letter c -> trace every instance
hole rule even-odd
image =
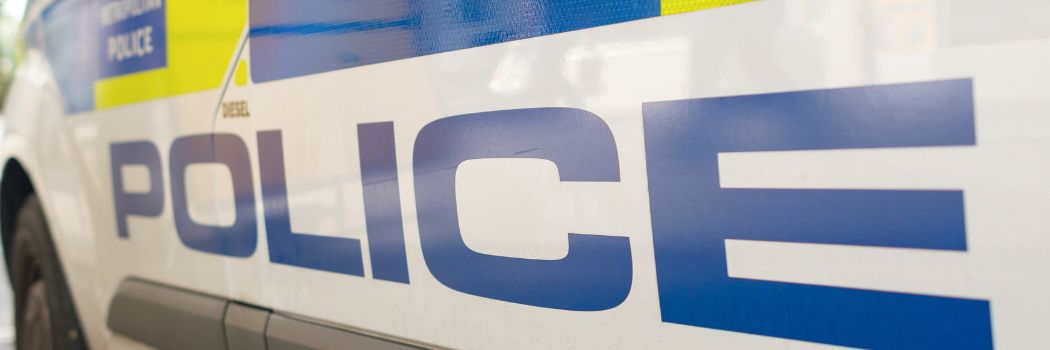
[[[455,183],[456,169],[464,160],[490,158],[537,158],[550,160],[558,166],[561,180],[587,182],[595,181],[612,182],[619,181],[619,167],[614,138],[607,125],[597,116],[584,110],[568,108],[538,108],[487,112],[449,117],[437,120],[424,127],[417,136],[414,148],[414,171],[419,230],[424,259],[431,273],[441,282],[452,289],[478,296],[534,306],[579,311],[593,311],[609,309],[619,305],[628,295],[632,282],[631,252],[628,238],[574,233],[568,233],[569,253],[560,260],[539,260],[490,255],[471,250],[463,241],[458,220]]]

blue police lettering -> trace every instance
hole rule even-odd
[[[266,228],[271,262],[358,276],[364,276],[360,241],[356,239],[303,234],[292,232],[290,225],[282,140],[280,131],[265,131],[258,134],[259,159]]]
[[[394,125],[392,122],[358,124],[358,139],[366,225],[373,278],[409,284],[409,277],[405,247],[397,165],[396,161]]]
[[[643,106],[647,164],[661,314],[666,322],[863,348],[991,348],[990,305],[985,301],[730,278],[727,274],[725,239],[735,239],[966,251],[962,191],[727,189],[720,188],[717,153],[732,152],[963,145],[975,145],[972,93],[969,79],[947,81],[647,103]]]
[[[256,203],[249,155],[244,141],[235,134],[202,134],[180,137],[173,142],[169,156],[173,211],[176,231],[182,243],[193,250],[234,257],[247,257],[253,254],[257,246]],[[289,220],[281,131],[275,130],[258,132],[259,159],[264,218],[271,262],[358,276],[364,275],[360,242],[356,239],[321,236],[292,232]],[[374,278],[407,284],[409,280],[404,244],[393,137],[393,123],[360,124],[360,148],[367,230]],[[148,141],[112,143],[110,147],[113,190],[118,236],[128,238],[127,217],[132,216],[158,217],[163,210],[164,194],[161,178],[162,170],[159,152],[154,144]],[[192,164],[217,164],[225,167],[230,171],[234,194],[236,214],[234,225],[228,227],[206,225],[195,222],[189,215],[184,171]],[[144,193],[129,192],[124,189],[123,170],[124,166],[145,166],[149,172],[150,190]]]
[[[619,163],[613,135],[604,121],[590,112],[568,108],[536,108],[479,113],[442,118],[425,126],[417,136],[413,153],[416,199],[421,244],[425,261],[431,273],[446,286],[468,294],[529,305],[569,310],[590,311],[614,308],[626,298],[632,284],[632,267],[630,245],[627,238],[573,233],[568,234],[569,253],[560,260],[538,260],[489,255],[476,252],[467,247],[461,236],[456,205],[455,182],[456,167],[464,160],[490,158],[539,158],[555,162],[562,181],[620,181]]]
[[[734,278],[728,276],[725,239],[752,240],[958,251],[967,251],[962,191],[893,190],[725,189],[719,183],[718,153],[742,152],[976,145],[972,85],[970,80],[942,81],[645,103],[642,107],[647,172],[660,312],[663,322],[846,346],[870,348],[990,348],[992,344],[989,301]],[[633,264],[629,238],[567,232],[570,252],[560,260],[538,260],[484,254],[471,250],[463,240],[458,219],[455,179],[457,166],[465,160],[491,158],[536,158],[554,161],[563,182],[620,182],[620,168],[615,140],[607,124],[591,112],[570,108],[536,108],[494,111],[446,117],[430,122],[416,136],[413,152],[415,201],[423,259],[430,273],[445,286],[470,295],[533,306],[576,311],[607,310],[624,302],[632,287]],[[184,136],[173,142],[169,159],[175,227],[182,242],[193,250],[236,257],[253,255],[258,233],[249,156],[243,140],[231,133]],[[271,262],[363,277],[363,249],[358,239],[329,237],[293,232],[289,222],[282,133],[275,130],[258,132],[262,204]],[[393,122],[357,126],[366,224],[373,278],[409,284],[395,147]],[[157,148],[148,141],[112,143],[110,149],[117,236],[129,238],[127,219],[132,216],[158,217],[163,209],[162,166]],[[232,227],[214,227],[193,222],[187,213],[184,174],[187,165],[212,162],[227,167],[231,172],[238,217]],[[122,170],[129,165],[148,169],[150,186],[147,192],[125,191]]]
[[[148,141],[135,141],[133,142],[114,143],[110,145],[112,184],[118,236],[124,238],[129,238],[127,218],[131,215],[150,217],[159,216],[163,210],[164,200],[164,191],[161,178],[162,174],[160,155],[156,146]],[[137,165],[144,166],[149,174],[149,190],[144,193],[136,193],[126,192],[124,188],[123,168],[130,165]]]
[[[180,137],[173,142],[169,156],[173,209],[176,231],[183,244],[190,248],[205,252],[237,257],[247,257],[252,255],[256,249],[258,232],[256,222],[254,189],[247,147],[241,138],[232,134],[203,134]],[[185,171],[189,165],[202,163],[223,165],[229,170],[233,184],[236,216],[234,224],[229,227],[206,225],[193,221],[189,214],[185,184]]]

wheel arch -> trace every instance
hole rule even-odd
[[[13,242],[15,222],[19,210],[29,195],[36,193],[30,177],[20,162],[16,159],[8,159],[4,165],[2,175],[0,175],[0,242],[2,242],[5,266],[10,277],[10,267],[11,247]]]

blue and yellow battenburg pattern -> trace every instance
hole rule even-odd
[[[252,62],[240,62],[234,75],[239,86],[251,80],[257,83],[546,35],[623,22],[742,3],[750,0],[457,0],[383,0],[361,1],[277,0],[57,0],[31,28],[26,45],[44,47],[62,91],[65,108],[71,114],[216,88],[222,85],[231,60],[247,25],[251,44]],[[148,50],[143,50],[142,32],[153,36]],[[39,30],[48,35],[32,35]]]

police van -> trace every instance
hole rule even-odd
[[[19,349],[421,349],[613,349],[1050,348],[1050,63],[1050,4],[1044,1],[916,0],[513,0],[30,0],[20,34],[20,61],[6,106],[1,153],[0,231],[15,297]]]

